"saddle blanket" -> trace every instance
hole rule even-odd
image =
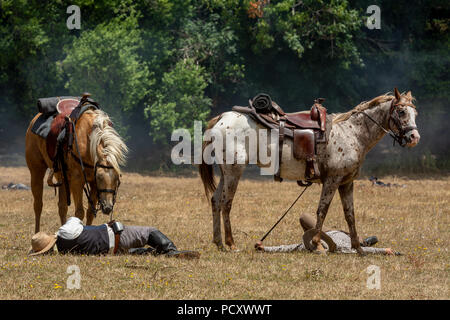
[[[50,131],[51,125],[54,119],[57,115],[58,114],[41,114],[36,120],[31,129],[31,132],[38,135],[43,138],[46,139]]]

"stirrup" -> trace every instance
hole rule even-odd
[[[306,160],[306,165],[305,176],[306,180],[313,180],[320,179],[320,173],[316,160],[313,158],[314,159]]]
[[[50,187],[58,187],[62,186],[63,183],[57,179],[57,181],[55,182],[53,182],[53,178],[55,173],[53,169],[51,169],[47,179],[47,185]]]
[[[308,187],[312,185],[312,182],[305,180],[307,181],[299,180],[298,179],[297,183],[299,186],[304,187]]]

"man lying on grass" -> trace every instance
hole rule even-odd
[[[119,222],[112,221],[112,222],[98,226],[84,226],[81,220],[75,217],[70,217],[63,226],[61,226],[55,235],[49,235],[43,232],[36,233],[32,238],[32,247],[29,254],[36,255],[45,253],[53,249],[55,243],[59,253],[96,254],[118,253],[145,254],[150,253],[154,255],[159,255],[163,254],[167,256],[190,259],[199,258],[200,254],[195,251],[179,251],[170,239],[157,229],[153,227],[135,226],[124,226]],[[151,247],[144,247],[147,245]]]
[[[303,236],[303,242],[299,244],[284,245],[276,246],[263,246],[261,240],[255,244],[255,249],[259,251],[270,252],[281,252],[304,251],[315,251],[312,242],[312,237],[318,232],[314,227],[316,224],[315,218],[307,214],[302,214],[300,218],[300,224],[305,232]],[[346,253],[357,253],[357,251],[351,247],[351,239],[348,233],[340,230],[326,230],[323,228],[321,235],[321,243],[323,251]],[[390,248],[378,248],[370,247],[378,242],[377,237],[373,236],[364,240],[360,239],[362,249],[365,254],[375,254],[396,255],[400,255],[400,253],[395,251]]]

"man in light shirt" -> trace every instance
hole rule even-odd
[[[314,229],[316,222],[315,218],[308,214],[302,214],[300,218],[300,224],[305,232],[301,243],[273,246],[264,246],[260,240],[255,245],[255,250],[266,252],[275,252],[314,251],[313,245],[311,241],[313,236],[318,232]],[[339,230],[326,230],[325,227],[321,233],[321,244],[325,251],[341,253],[357,253],[357,251],[351,247],[351,238],[347,232]],[[390,248],[381,248],[371,247],[379,241],[374,235],[364,240],[360,239],[361,247],[365,254],[402,255],[398,252],[396,252]]]
[[[30,255],[36,255],[45,253],[52,249],[55,243],[59,253],[96,254],[121,253],[144,254],[150,253],[155,255],[159,255],[163,254],[167,256],[190,259],[195,258],[199,258],[200,254],[195,251],[179,251],[170,239],[157,229],[153,227],[137,226],[125,226],[115,221],[97,226],[85,226],[79,218],[75,217],[70,217],[64,225],[59,228],[55,235],[49,235],[43,232],[36,233],[32,239],[32,247],[30,251]]]

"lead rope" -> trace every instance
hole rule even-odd
[[[309,186],[309,185],[304,188],[304,189],[297,198],[286,211],[281,217],[274,225],[260,240],[262,243],[265,239],[272,231],[281,221],[291,209],[300,198]]]

